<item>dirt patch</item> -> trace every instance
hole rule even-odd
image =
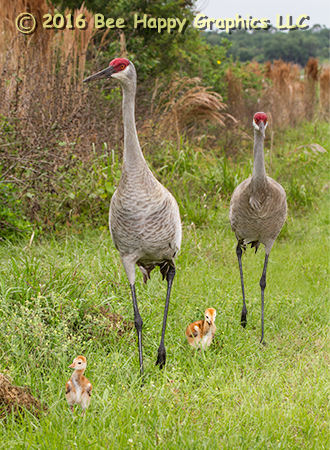
[[[121,337],[126,333],[129,333],[134,327],[134,322],[130,321],[127,321],[119,314],[114,313],[110,311],[108,307],[101,307],[100,312],[109,322],[107,329],[112,331],[116,331],[118,336]]]
[[[33,396],[28,386],[16,386],[12,384],[10,380],[0,373],[0,419],[3,419],[13,411],[17,419],[28,410],[31,413],[37,417],[40,417],[41,413],[47,411],[47,407],[44,403],[43,406],[40,401]]]

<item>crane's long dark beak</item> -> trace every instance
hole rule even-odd
[[[97,73],[90,76],[83,80],[83,84],[84,83],[92,81],[97,80],[104,78],[110,78],[111,76],[114,72],[114,67],[110,65],[110,66],[103,70]]]
[[[259,130],[261,133],[264,139],[265,137],[265,126],[263,121],[261,120],[259,124]]]

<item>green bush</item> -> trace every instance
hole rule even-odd
[[[0,179],[0,240],[11,239],[19,233],[25,233],[32,230],[32,224],[27,219],[20,193],[16,185],[9,183],[1,183]],[[1,175],[1,168],[0,170],[0,177]]]

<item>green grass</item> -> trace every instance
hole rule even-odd
[[[143,340],[146,378],[144,388],[140,386],[135,329],[120,338],[107,329],[107,323],[98,310],[101,305],[108,305],[112,311],[123,315],[126,320],[132,320],[133,314],[128,283],[117,252],[108,233],[98,230],[41,237],[29,247],[28,242],[4,243],[0,248],[0,370],[11,375],[16,385],[31,385],[32,392],[48,404],[49,412],[38,420],[29,414],[17,422],[11,416],[0,423],[0,449],[196,449],[328,449],[330,445],[329,414],[329,323],[328,256],[329,204],[325,185],[328,180],[328,155],[289,154],[291,148],[283,148],[281,167],[290,167],[297,185],[305,184],[312,201],[297,209],[292,206],[285,226],[270,255],[265,296],[265,347],[260,344],[260,280],[265,252],[249,250],[242,256],[248,311],[247,329],[241,329],[239,321],[242,304],[239,272],[235,249],[235,239],[228,222],[228,198],[224,197],[216,206],[207,208],[209,217],[202,227],[190,226],[189,217],[184,221],[183,246],[178,259],[166,334],[167,366],[162,372],[155,365],[167,286],[156,269],[147,285],[143,287],[142,276],[138,274],[137,293],[141,314],[144,321]],[[79,353],[88,358],[87,376],[94,385],[91,406],[85,417],[72,416],[66,403],[64,385],[72,373],[68,366]],[[212,306],[217,309],[217,331],[214,342],[207,353],[192,351],[185,340],[184,331],[189,322],[202,318],[205,309]],[[268,162],[268,169],[276,179],[281,177],[276,161]],[[287,131],[287,141],[303,143],[295,131]],[[322,140],[308,136],[306,143],[317,142],[325,146]],[[313,188],[308,189],[307,180],[314,181]],[[313,133],[305,127],[304,133]]]

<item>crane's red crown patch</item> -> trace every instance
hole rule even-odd
[[[124,58],[117,58],[113,60],[109,63],[109,66],[113,66],[115,68],[115,72],[118,72],[125,69],[130,63],[128,62],[130,61]]]
[[[268,120],[267,115],[265,113],[261,112],[257,112],[254,116],[254,119],[257,124],[261,121],[263,121],[266,125],[266,123]]]

